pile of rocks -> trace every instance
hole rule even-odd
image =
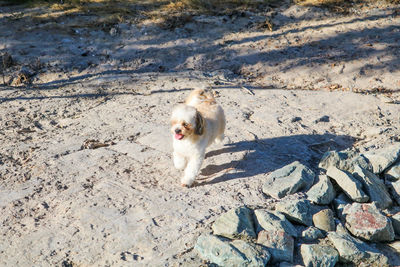
[[[360,154],[353,151],[325,153],[319,165],[321,171],[317,176],[313,171],[299,162],[295,162],[271,173],[267,176],[262,189],[265,194],[276,199],[276,203],[265,208],[251,208],[244,206],[233,209],[217,218],[212,227],[213,234],[203,234],[198,238],[195,249],[203,260],[222,266],[264,266],[268,264],[279,266],[294,266],[301,263],[305,266],[334,266],[341,263],[356,266],[386,266],[397,265],[400,258],[400,241],[395,241],[400,233],[400,143],[384,149]]]

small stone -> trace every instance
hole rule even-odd
[[[392,166],[386,171],[385,172],[385,176],[386,180],[393,181],[395,181],[400,180],[400,162],[398,162]]]
[[[246,259],[244,255],[236,248],[230,245],[228,241],[223,239],[216,236],[203,234],[198,239],[194,248],[199,254],[202,259],[206,260],[221,266],[237,266],[246,263]]]
[[[358,266],[371,266],[388,267],[389,265],[387,257],[382,254],[376,249],[368,245],[368,244],[357,239],[348,234],[340,234],[336,232],[328,232],[328,238],[333,244],[336,249],[339,253],[339,261],[345,263],[351,262]]]
[[[253,215],[253,211],[247,207],[243,206],[238,208],[229,210],[229,211],[217,218],[212,226],[213,232],[216,235],[227,237],[233,239],[242,239],[246,240],[256,238],[256,234],[254,228]]]
[[[333,247],[314,244],[310,245],[306,244],[302,244],[300,248],[301,256],[302,256],[305,267],[334,267],[337,262],[338,262],[339,258],[339,253]]]
[[[311,226],[302,231],[301,235],[304,240],[309,241],[313,241],[320,238],[324,238],[325,236],[322,232],[322,231],[315,227]]]
[[[323,175],[319,176],[319,180],[320,181],[310,188],[306,194],[307,194],[308,200],[316,204],[324,205],[328,205],[335,197],[336,193],[332,184],[328,177],[326,175]]]
[[[294,237],[297,237],[297,233],[296,229],[286,218],[282,213],[275,211],[268,211],[264,209],[258,209],[254,211],[256,224],[257,232],[260,232],[262,230],[281,230]]]
[[[357,164],[367,170],[371,170],[372,168],[365,157],[356,153],[355,151],[344,151],[340,152],[334,151],[328,151],[323,155],[318,167],[326,170],[330,167],[335,167],[341,170],[352,172],[354,164]]]
[[[278,203],[276,205],[276,210],[284,214],[286,218],[287,218],[291,221],[303,224],[307,226],[312,226],[312,206],[309,201],[305,199],[297,198],[294,196],[288,196],[283,199]]]
[[[304,267],[304,266],[291,263],[287,262],[281,262],[279,265],[279,267]]]
[[[346,195],[350,197],[353,201],[360,202],[365,202],[369,200],[369,197],[362,190],[362,184],[349,173],[345,171],[339,170],[338,168],[334,167],[329,167],[327,171],[327,176],[335,180],[340,187]]]
[[[302,120],[302,118],[300,117],[295,116],[297,117],[293,117],[291,120],[292,123],[297,122]]]
[[[263,230],[258,234],[257,243],[267,247],[272,257],[271,261],[274,262],[288,261],[291,262],[293,261],[294,241],[293,237],[292,237],[283,231],[277,231],[273,230],[271,231],[267,230]]]
[[[387,183],[390,190],[392,196],[396,202],[400,205],[400,179],[399,181],[393,182],[389,182]]]
[[[400,241],[393,241],[395,242],[388,243],[388,247],[389,246],[393,249],[398,253],[400,254]]]
[[[364,155],[369,161],[372,166],[372,169],[375,174],[379,174],[386,170],[389,167],[400,157],[400,144],[396,144],[389,147],[387,147],[376,151],[365,153],[364,154]]]
[[[376,203],[377,206],[383,209],[388,207],[392,205],[392,200],[382,180],[373,173],[358,166],[354,166],[353,176],[360,181],[363,185],[364,190],[366,191],[369,196],[370,201]]]
[[[324,209],[313,215],[313,222],[315,226],[316,227],[325,231],[335,231],[335,227],[334,214],[332,210],[328,209]]]
[[[336,210],[337,215],[340,219],[344,219],[343,215],[342,217],[343,210],[346,206],[351,204],[351,200],[343,193],[341,193],[338,197],[334,199],[333,203]]]
[[[391,219],[394,231],[397,235],[400,235],[400,212],[399,212],[395,214],[390,217],[390,219]]]
[[[296,161],[292,163],[283,167],[283,168],[276,170],[268,175],[262,189],[264,193],[278,199],[282,198],[286,196],[300,191],[309,189],[312,185],[314,180],[315,175],[313,171],[299,162]]]
[[[324,122],[329,122],[330,121],[330,117],[326,115],[325,115],[320,118],[316,120],[315,119],[315,123]]]
[[[118,29],[114,27],[112,28],[111,28],[109,32],[111,36],[116,36],[118,32]]]
[[[343,213],[345,217],[346,224],[346,228],[355,236],[370,241],[379,242],[386,241],[390,241],[394,240],[394,232],[392,224],[390,220],[380,212],[374,204],[367,204],[353,203],[352,205],[348,205],[344,208]]]

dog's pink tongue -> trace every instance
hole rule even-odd
[[[175,134],[175,138],[178,140],[180,140],[185,136],[182,134]]]

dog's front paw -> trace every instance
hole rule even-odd
[[[194,183],[194,179],[192,179],[182,178],[181,181],[181,186],[184,187],[190,188],[193,184]]]

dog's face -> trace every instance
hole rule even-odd
[[[194,107],[188,106],[184,104],[180,104],[174,108],[172,113],[171,120],[171,131],[173,134],[175,139],[180,140],[191,137],[195,135],[202,135],[204,126],[204,121],[200,114]]]

